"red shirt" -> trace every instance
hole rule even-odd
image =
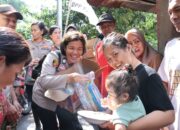
[[[100,89],[100,92],[103,97],[106,97],[107,95],[107,91],[105,87],[105,82],[106,78],[108,75],[113,69],[114,68],[111,68],[108,64],[103,52],[102,45],[103,47],[103,41],[101,41],[97,44],[96,49],[96,59],[100,67],[101,68],[105,67],[105,70],[104,68],[101,74],[101,85],[99,89]]]

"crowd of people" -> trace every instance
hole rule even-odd
[[[30,27],[32,36],[31,39],[25,40],[16,30],[17,20],[22,20],[23,16],[13,6],[6,4],[1,4],[0,7],[0,129],[5,130],[9,127],[13,127],[17,123],[21,116],[22,109],[17,99],[13,86],[16,76],[24,70],[25,72],[25,81],[26,91],[29,103],[32,107],[32,111],[34,119],[36,130],[102,130],[176,130],[180,130],[179,97],[179,79],[180,71],[178,53],[179,46],[180,48],[179,38],[174,38],[165,45],[164,57],[149,44],[146,40],[142,30],[135,28],[130,29],[124,35],[115,31],[116,25],[116,21],[110,13],[103,13],[99,18],[98,25],[102,33],[97,38],[93,46],[95,57],[102,74],[97,77],[100,83],[98,89],[102,96],[101,102],[102,106],[106,108],[104,112],[112,113],[112,120],[99,125],[95,125],[90,123],[78,115],[77,111],[83,108],[79,98],[74,90],[77,82],[87,82],[91,79],[87,75],[79,72],[74,72],[68,73],[68,70],[83,59],[83,55],[87,52],[86,47],[87,37],[82,33],[78,29],[74,24],[70,24],[66,29],[65,34],[61,37],[61,30],[58,26],[54,25],[48,29],[44,23],[40,21],[32,23]],[[178,32],[180,32],[180,26],[179,21],[180,17],[180,0],[170,0],[168,10],[171,21]],[[57,102],[57,98],[51,92],[55,91],[61,97]],[[64,95],[63,91],[68,91],[69,94]],[[48,40],[45,35],[49,36]],[[44,94],[49,92],[49,95]]]

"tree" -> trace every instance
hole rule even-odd
[[[116,20],[116,25],[117,31],[123,34],[130,29],[136,27],[134,28],[138,28],[144,32],[146,40],[153,45],[154,48],[157,48],[157,43],[156,24],[156,15],[151,13],[136,11],[130,9],[122,8],[107,8],[104,7],[100,8],[94,8],[95,11],[98,17],[99,16],[104,12],[107,12],[112,14]],[[89,24],[88,18],[82,14],[77,12],[71,11],[69,19],[69,23],[75,23],[75,24],[80,30],[82,32],[87,34],[88,38],[92,38],[96,36],[97,36],[98,33],[95,27]],[[67,7],[65,11],[67,12]]]
[[[134,27],[141,29],[143,31],[148,42],[152,43],[152,44],[156,49],[157,45],[156,22],[156,15],[154,14],[144,12],[136,11],[130,9],[120,8],[107,8],[104,7],[100,8],[94,8],[95,11],[98,17],[99,16],[104,12],[108,12],[112,14],[116,20],[116,25],[117,31],[123,34],[130,29]],[[25,37],[26,39],[30,38],[31,34],[30,33],[30,26],[33,21],[42,21],[49,27],[56,24],[57,12],[57,7],[49,8],[43,8],[42,7],[41,12],[35,13],[29,12],[29,10],[27,6],[20,0],[0,0],[0,3],[7,3],[11,4],[24,15],[24,20],[18,24],[17,29],[18,32],[22,33]],[[82,14],[77,12],[71,11],[69,18],[69,24],[73,23],[77,26],[80,31],[87,34],[88,38],[92,38],[97,36],[98,34],[97,30],[96,30],[95,26],[89,24],[88,18]],[[63,23],[63,30],[64,30],[68,9],[68,1],[66,0],[62,0],[63,6]]]

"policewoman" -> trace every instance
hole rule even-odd
[[[87,76],[82,74],[76,73],[64,74],[60,74],[63,70],[67,70],[69,68],[75,63],[79,61],[86,50],[85,46],[86,42],[84,38],[83,34],[79,33],[80,32],[72,31],[74,32],[70,32],[66,33],[62,41],[60,49],[61,49],[61,53],[57,53],[57,51],[53,51],[47,55],[42,67],[41,76],[36,80],[33,91],[32,104],[32,108],[35,113],[37,113],[40,118],[41,121],[43,126],[43,130],[58,130],[57,119],[56,121],[56,116],[58,116],[61,130],[80,130],[82,129],[80,124],[77,119],[77,116],[67,110],[59,108],[56,101],[50,99],[45,96],[44,93],[49,89],[57,91],[69,88],[74,83],[83,81],[87,81],[89,80]],[[76,104],[75,106],[74,103],[75,103],[77,98],[75,98],[73,94],[72,96],[68,97],[67,98],[64,102],[65,106],[63,107],[69,109],[71,108],[71,105],[73,109],[78,109],[75,107],[80,107]],[[58,96],[61,96],[61,94],[56,96],[59,98]],[[65,97],[60,97],[63,98]]]
[[[27,40],[29,48],[31,53],[32,59],[31,63],[26,68],[26,73],[25,80],[26,88],[26,92],[28,96],[28,100],[29,104],[31,104],[32,98],[32,91],[35,80],[36,79],[32,78],[32,72],[35,67],[39,64],[39,61],[50,52],[53,44],[50,40],[45,39],[44,37],[48,32],[47,28],[43,22],[35,22],[31,24],[31,29],[32,39]],[[36,125],[36,128],[37,130],[40,129],[40,123],[38,117],[38,116],[33,113],[34,120]]]

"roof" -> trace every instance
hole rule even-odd
[[[87,0],[89,4],[90,4],[97,7],[103,6],[106,7],[117,8],[121,7],[130,8],[136,10],[148,12],[152,12],[155,13],[156,11],[156,0]]]

